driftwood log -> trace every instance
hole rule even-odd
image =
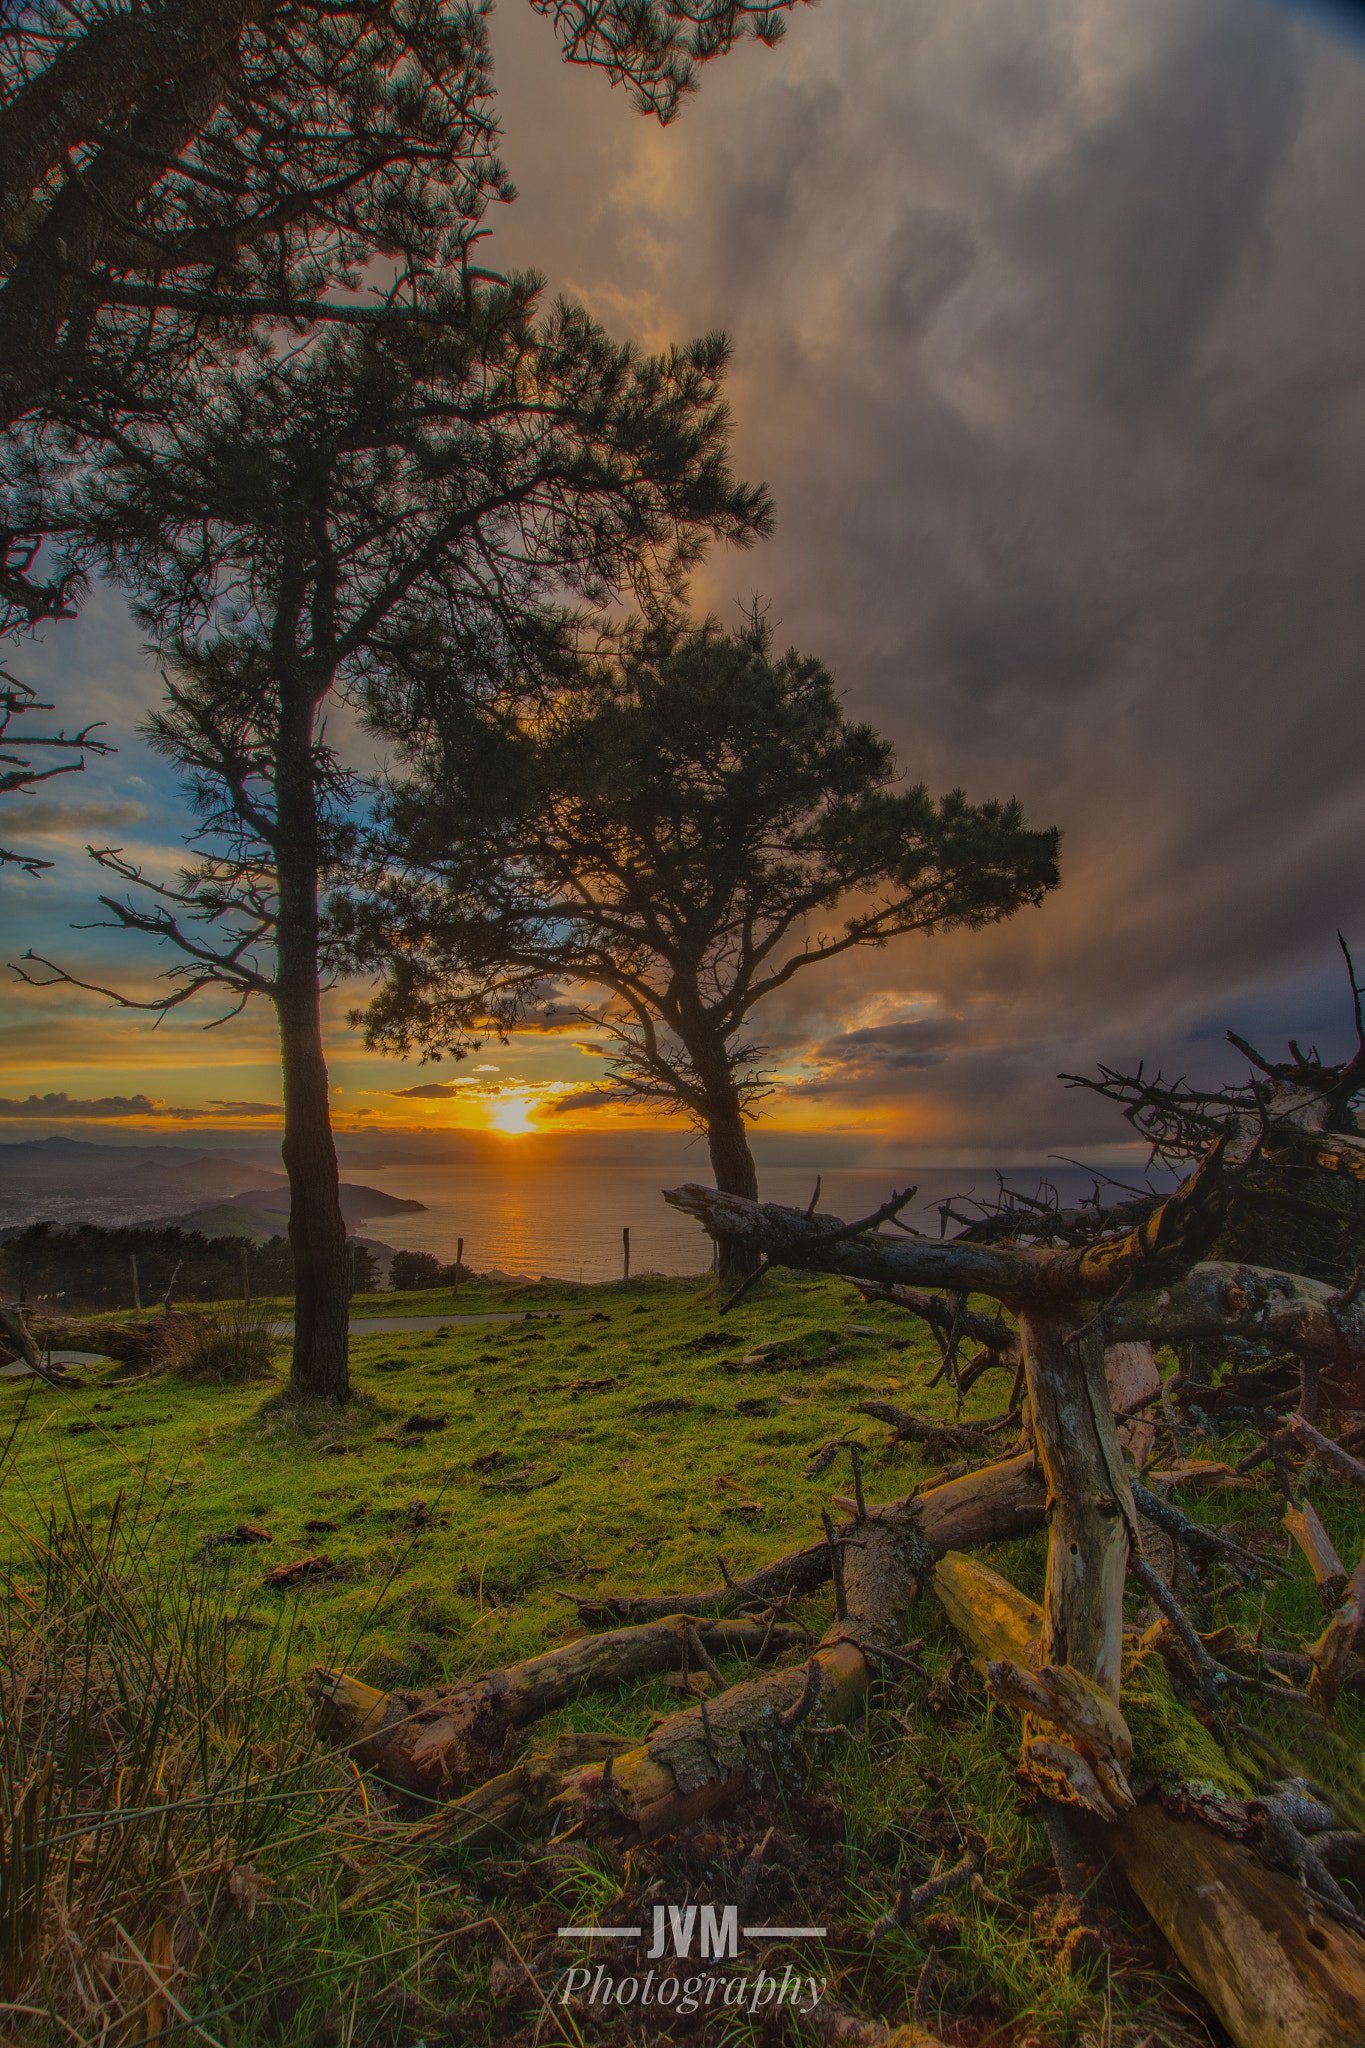
[[[1063,1249],[890,1237],[870,1230],[855,1234],[835,1217],[751,1202],[692,1183],[664,1193],[669,1204],[697,1218],[717,1240],[737,1241],[776,1264],[893,1286],[938,1287],[989,1295],[1017,1313],[1078,1329],[1098,1314],[1106,1346],[1235,1337],[1352,1368],[1365,1366],[1365,1295],[1292,1274],[1203,1259],[1201,1250],[1216,1235],[1229,1198],[1220,1144],[1192,1177],[1136,1229],[1087,1247]]]
[[[307,1680],[321,1737],[410,1796],[441,1800],[463,1791],[512,1730],[529,1724],[585,1691],[609,1690],[647,1675],[681,1668],[689,1660],[688,1629],[707,1657],[776,1655],[805,1639],[801,1629],[774,1620],[771,1604],[827,1585],[832,1573],[832,1547],[825,1541],[681,1607],[685,1595],[663,1596],[666,1613],[658,1616],[659,1596],[623,1596],[580,1602],[580,1611],[626,1624],[592,1635],[453,1689],[384,1693],[343,1672],[316,1669]],[[949,1549],[1002,1541],[1042,1525],[1046,1499],[1030,1453],[868,1512],[876,1531],[898,1530],[923,1569]],[[865,1657],[850,1662],[848,1627],[840,1622],[842,1649],[821,1647],[821,1714],[827,1719],[842,1700],[851,1710],[872,1676]],[[752,1703],[758,1723],[791,1705],[787,1693],[801,1694],[806,1679],[789,1670],[760,1685]],[[854,1563],[867,1532],[849,1523],[835,1537],[842,1547],[846,1603],[854,1613],[853,1589],[868,1585],[867,1570]],[[766,1619],[716,1619],[716,1609],[760,1602],[770,1608]],[[863,1601],[869,1615],[882,1616],[870,1584]],[[734,1693],[753,1688],[731,1688],[722,1719],[735,1717]],[[702,1668],[703,1659],[691,1651],[692,1669]],[[707,1702],[708,1722],[721,1711]]]
[[[736,1685],[709,1701],[666,1718],[642,1745],[615,1738],[568,1736],[448,1805],[427,1825],[465,1843],[548,1822],[556,1814],[639,1843],[672,1833],[759,1779],[791,1780],[805,1773],[804,1740],[820,1730],[842,1725],[856,1711],[881,1667],[899,1656],[903,1616],[928,1565],[913,1513],[897,1510],[870,1511],[843,1559],[844,1609],[805,1664]]]
[[[763,1777],[790,1781],[804,1774],[801,1750],[805,1734],[845,1723],[853,1716],[880,1670],[900,1665],[905,1615],[929,1562],[913,1507],[868,1513],[843,1550],[841,1610],[812,1656],[803,1665],[735,1686],[715,1700],[668,1717],[642,1747],[601,1767],[588,1766],[567,1777],[556,1802],[573,1822],[591,1822],[642,1842],[672,1832]]]

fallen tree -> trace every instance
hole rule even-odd
[[[1187,1183],[1121,1233],[1080,1246],[883,1236],[902,1200],[858,1224],[728,1197],[690,1185],[665,1198],[771,1264],[842,1274],[861,1286],[988,1294],[1017,1314],[1034,1444],[1048,1490],[1049,1548],[1044,1603],[1036,1609],[993,1575],[938,1567],[952,1619],[983,1660],[990,1689],[1023,1714],[1022,1776],[1048,1808],[1079,1808],[1106,1824],[1129,1879],[1240,2048],[1365,2043],[1365,1942],[1349,1923],[1324,1934],[1313,1909],[1332,1898],[1311,1876],[1322,1864],[1289,1821],[1261,1832],[1266,1867],[1247,1872],[1245,1852],[1209,1830],[1136,1799],[1127,1777],[1134,1744],[1122,1711],[1125,1581],[1130,1569],[1167,1618],[1166,1638],[1192,1678],[1206,1718],[1228,1740],[1224,1702],[1234,1688],[1269,1689],[1216,1661],[1144,1554],[1138,1507],[1122,1452],[1106,1365],[1107,1345],[1157,1345],[1198,1335],[1290,1350],[1303,1360],[1301,1407],[1313,1407],[1320,1361],[1355,1371],[1365,1364],[1365,1324],[1356,1307],[1361,1289],[1202,1257],[1227,1224],[1240,1174],[1258,1155],[1235,1131],[1221,1135]],[[1300,1414],[1269,1423],[1268,1450],[1282,1459],[1291,1444],[1354,1482],[1365,1468]],[[1316,1704],[1329,1705],[1322,1678],[1353,1653],[1360,1631],[1356,1600],[1313,1657]],[[1315,1699],[1294,1693],[1295,1704],[1311,1716]]]
[[[681,1800],[716,1797],[761,1766],[750,1752],[799,1703],[803,1722],[818,1705],[824,1722],[851,1713],[875,1674],[879,1656],[893,1662],[897,1639],[890,1617],[907,1603],[935,1558],[958,1546],[1007,1540],[1043,1524],[1046,1500],[1032,1454],[1024,1454],[924,1493],[870,1509],[814,1547],[690,1601],[684,1614],[677,1595],[580,1600],[581,1615],[626,1623],[453,1689],[383,1693],[344,1673],[316,1669],[308,1679],[322,1736],[406,1794],[440,1801],[466,1785],[504,1746],[507,1734],[587,1691],[611,1690],[652,1673],[691,1668],[719,1681],[713,1659],[737,1652],[756,1661],[789,1649],[810,1633],[783,1616],[785,1600],[818,1590],[841,1572],[843,1614],[802,1671],[787,1670],[725,1691],[723,1702],[704,1701],[672,1719],[637,1757],[613,1764],[614,1792],[624,1823],[642,1833],[661,1833]],[[701,1775],[689,1744],[729,1761]],[[596,1795],[585,1778],[559,1791],[580,1804]],[[715,1619],[747,1606],[762,1608],[759,1618]]]
[[[854,1718],[880,1685],[919,1668],[906,1614],[931,1581],[996,1699],[1021,1717],[1020,1776],[1052,1843],[1062,1884],[1081,1914],[1076,1839],[1119,1865],[1239,2048],[1365,2046],[1365,1925],[1337,1875],[1365,1875],[1358,1756],[1331,1727],[1337,1702],[1360,1685],[1365,1562],[1351,1575],[1301,1483],[1308,1465],[1365,1486],[1365,1464],[1320,1425],[1322,1386],[1365,1367],[1365,1317],[1357,1286],[1211,1257],[1267,1133],[1225,1132],[1183,1186],[1087,1243],[1068,1211],[1064,1232],[970,1232],[949,1241],[883,1233],[905,1197],[861,1222],[749,1202],[691,1185],[667,1197],[757,1261],[843,1276],[865,1295],[930,1321],[959,1400],[956,1420],[932,1421],[881,1400],[860,1408],[930,1455],[1001,1449],[1017,1424],[1020,1449],[878,1508],[865,1504],[859,1445],[837,1438],[812,1459],[810,1479],[850,1452],[853,1496],[834,1494],[823,1540],[702,1592],[598,1594],[577,1602],[586,1637],[445,1692],[381,1695],[334,1671],[315,1676],[321,1730],[366,1766],[435,1808],[422,1826],[444,1840],[482,1842],[518,1829],[644,1848],[775,1782],[786,1796],[817,1770],[826,1735]],[[1182,1588],[1221,1567],[1242,1587],[1286,1569],[1165,1497],[1172,1482],[1239,1488],[1263,1483],[1191,1453],[1195,1429],[1255,1428],[1259,1462],[1287,1496],[1285,1525],[1312,1565],[1327,1625],[1308,1654],[1195,1627]],[[694,1696],[640,1739],[561,1736],[498,1771],[519,1732],[573,1697],[669,1669]],[[964,1417],[954,1351],[964,1337],[1016,1373],[1015,1399],[987,1423]],[[910,1866],[878,1931],[914,1926],[923,1900],[957,1884],[990,1901],[971,1842],[959,1865],[927,1877]],[[969,1553],[1047,1526],[1044,1596],[1035,1604]],[[1343,1793],[1294,1790],[1274,1734],[1288,1717],[1295,1753],[1348,1759]],[[1234,1362],[1226,1379],[1185,1370],[1163,1386],[1152,1347],[1193,1338],[1216,1340]],[[903,2031],[829,2007],[813,2025],[828,2040],[899,2042]],[[815,1642],[795,1603],[831,1586],[835,1617]],[[1130,1585],[1152,1623],[1136,1646],[1123,1609]],[[729,1684],[716,1660],[739,1654],[747,1668]],[[999,1305],[993,1318],[970,1305],[983,1294]],[[1166,1437],[1171,1463],[1148,1471]]]

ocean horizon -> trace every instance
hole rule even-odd
[[[365,1176],[393,1195],[422,1201],[425,1211],[365,1222],[359,1234],[452,1262],[462,1237],[464,1262],[478,1273],[494,1269],[531,1278],[600,1281],[620,1278],[623,1268],[622,1230],[629,1229],[631,1273],[701,1274],[711,1266],[712,1244],[698,1223],[666,1205],[662,1191],[689,1181],[710,1184],[713,1178],[705,1154],[680,1161],[677,1155],[640,1159],[538,1161],[527,1171],[510,1146],[492,1156],[437,1166],[400,1165]],[[820,1209],[849,1221],[875,1211],[894,1192],[917,1187],[903,1220],[916,1230],[937,1236],[940,1224],[937,1204],[956,1197],[994,1202],[999,1183],[994,1168],[921,1167],[908,1163],[900,1168],[834,1167],[821,1174]],[[1089,1196],[1096,1176],[1077,1167],[1045,1164],[1004,1170],[1008,1186],[1031,1195],[1046,1181],[1068,1205]],[[817,1168],[783,1164],[759,1168],[760,1199],[804,1208],[813,1196]]]

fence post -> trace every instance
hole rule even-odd
[[[464,1241],[462,1237],[457,1237],[457,1256],[455,1264],[455,1270],[453,1292],[454,1298],[458,1299],[460,1279],[460,1270],[462,1259]]]
[[[249,1304],[251,1299],[249,1275],[249,1254],[245,1246],[240,1249],[240,1273],[242,1298],[245,1303]]]
[[[629,1227],[625,1227],[622,1232],[623,1252],[623,1280],[628,1282],[630,1275],[630,1236]]]
[[[142,1307],[136,1254],[130,1252],[129,1260],[132,1284],[133,1304],[136,1311],[140,1311]]]

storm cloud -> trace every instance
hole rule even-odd
[[[797,979],[763,1017],[762,1037],[785,1048],[806,1040],[830,1081],[855,1073],[896,1129],[991,1128],[1002,1142],[1037,1142],[1052,1106],[1059,1138],[1095,1128],[1096,1107],[1057,1088],[1057,1070],[1142,1054],[1209,1073],[1241,1065],[1219,1048],[1223,1026],[1340,1045],[1350,1020],[1334,931],[1365,937],[1365,530],[1355,513],[1365,481],[1365,72],[1355,46],[1257,0],[981,0],[955,9],[919,0],[842,0],[793,18],[783,46],[716,65],[668,135],[612,122],[575,130],[561,84],[513,16],[501,22],[509,150],[524,194],[501,239],[648,345],[721,324],[736,340],[733,392],[739,465],[775,491],[776,537],[753,557],[712,560],[697,592],[724,612],[757,587],[781,636],[829,662],[857,713],[890,734],[908,772],[935,787],[1021,798],[1031,821],[1062,826],[1064,888],[999,931],[917,940]],[[954,1018],[971,1055],[917,1063],[926,1013]]]
[[[1054,1077],[1136,1057],[1208,1078],[1242,1071],[1222,1030],[1345,1050],[1351,1018],[1335,930],[1365,949],[1365,222],[1365,62],[1317,18],[1252,0],[844,0],[796,11],[776,52],[749,47],[707,68],[677,124],[660,132],[599,78],[564,70],[543,19],[506,0],[493,21],[507,160],[523,196],[491,216],[484,261],[545,272],[549,291],[582,298],[613,333],[650,349],[719,326],[731,333],[735,466],[773,488],[777,531],[750,556],[716,555],[699,572],[693,598],[728,619],[758,590],[783,641],[820,656],[837,675],[850,711],[886,731],[911,779],[981,797],[1018,795],[1030,823],[1062,827],[1063,888],[1001,929],[903,941],[796,977],[752,1019],[790,1081],[765,1110],[841,1120],[913,1155],[918,1143],[1018,1156],[1126,1135],[1112,1111]],[[560,1094],[557,1112],[606,1106],[600,1093]],[[437,1100],[443,1083],[400,1091]]]

